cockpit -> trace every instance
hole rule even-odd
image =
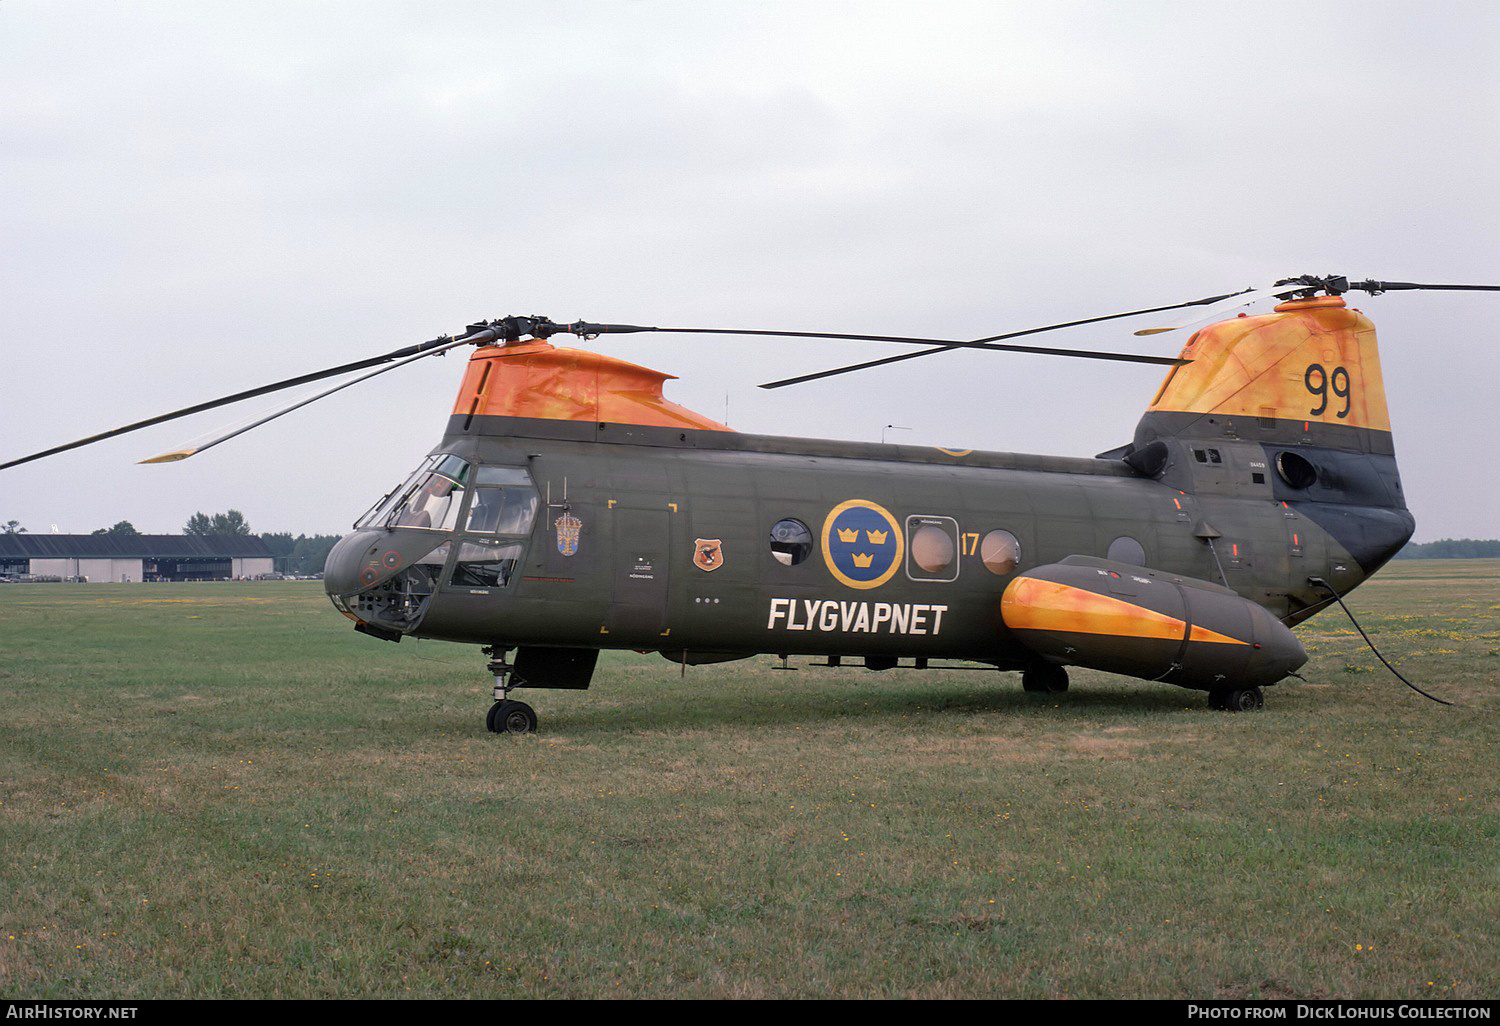
[[[385,496],[356,522],[355,530],[331,552],[324,580],[334,605],[380,636],[411,632],[424,615],[434,595],[445,590],[472,595],[512,586],[539,508],[539,496],[528,472],[524,467],[477,464],[451,454],[438,454],[428,457],[400,486]]]
[[[490,535],[528,535],[538,508],[538,498],[529,474],[521,467],[475,465],[453,455],[440,454],[429,457],[402,485],[388,494],[355,523],[356,530],[372,528],[413,528],[447,532],[457,529],[466,499],[472,494],[463,523],[463,532]]]

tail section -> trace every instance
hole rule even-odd
[[[1349,309],[1341,297],[1332,296],[1282,303],[1270,315],[1237,318],[1212,325],[1190,337],[1180,356],[1193,362],[1172,369],[1142,420],[1142,427],[1157,435],[1211,438],[1229,437],[1321,446],[1392,455],[1390,423],[1373,324],[1360,311]]]
[[[1202,329],[1186,342],[1181,356],[1191,362],[1172,369],[1138,425],[1132,452],[1125,458],[1136,470],[1199,498],[1208,509],[1216,496],[1271,500],[1292,515],[1310,519],[1329,536],[1329,579],[1350,587],[1390,559],[1410,538],[1415,523],[1407,509],[1397,468],[1374,325],[1337,295],[1282,303],[1270,315],[1237,317]],[[1301,534],[1292,529],[1287,581],[1303,574]],[[1213,530],[1228,532],[1224,524],[1211,517]]]

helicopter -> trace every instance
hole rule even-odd
[[[1024,690],[1047,695],[1067,690],[1069,667],[1085,667],[1205,692],[1212,708],[1247,712],[1308,659],[1292,629],[1365,581],[1400,550],[1414,532],[1397,467],[1373,323],[1343,297],[1405,289],[1500,289],[1303,275],[1266,287],[970,340],[603,324],[511,316],[472,324],[463,332],[185,408],[2,464],[0,470],[151,425],[323,378],[366,372],[204,444],[141,461],[175,462],[371,376],[462,346],[474,346],[442,437],[409,477],[373,504],[329,553],[323,583],[332,604],[360,632],[378,640],[435,639],[481,646],[495,688],[485,725],[496,734],[536,731],[536,711],[510,695],[517,688],[587,689],[602,649],[653,651],[682,667],[766,655],[822,658],[820,666],[883,669],[957,661],[1020,673]],[[1168,369],[1127,444],[1084,458],[744,434],[664,397],[668,374],[584,349],[554,346],[553,336],[662,331],[861,339],[921,346],[899,355],[765,384],[772,388],[965,347],[1160,364]],[[1199,308],[1188,323],[1137,331],[1141,335],[1182,328],[1271,297],[1272,313],[1232,315],[1194,331],[1175,358],[1037,347],[1003,340],[1119,318]]]

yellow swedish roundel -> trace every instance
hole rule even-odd
[[[881,586],[895,574],[904,555],[904,538],[899,523],[886,509],[868,500],[855,499],[842,502],[828,513],[822,529],[822,547],[825,563],[835,578],[846,586],[857,589],[870,589]]]

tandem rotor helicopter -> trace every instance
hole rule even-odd
[[[1301,276],[1256,289],[970,340],[554,322],[544,317],[505,317],[399,350],[223,397],[1,464],[2,469],[190,414],[321,379],[368,371],[210,442],[142,462],[177,461],[366,378],[460,346],[475,346],[441,440],[408,478],[372,506],[328,555],[324,582],[333,606],[372,639],[427,638],[482,645],[496,687],[486,724],[492,732],[529,733],[538,724],[531,706],[508,697],[515,687],[587,689],[601,649],[652,650],[683,666],[764,655],[824,657],[823,665],[883,669],[957,659],[1020,672],[1027,691],[1062,692],[1075,665],[1206,691],[1211,707],[1247,711],[1308,658],[1290,628],[1337,601],[1395,555],[1414,532],[1397,469],[1373,324],[1342,296],[1412,289],[1500,291],[1500,286],[1440,285]],[[773,388],[961,347],[1162,364],[1169,369],[1127,444],[1089,459],[742,434],[663,397],[664,373],[585,350],[554,347],[552,336],[661,331],[859,339],[921,346],[904,354],[766,384]],[[1031,347],[1002,340],[1125,317],[1194,309],[1193,324],[1270,297],[1279,300],[1271,314],[1231,316],[1195,331],[1175,358]]]

